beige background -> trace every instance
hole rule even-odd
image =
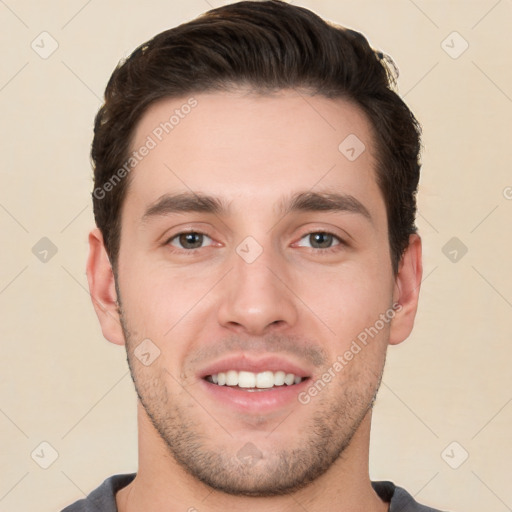
[[[310,8],[322,16],[365,33],[373,45],[392,55],[401,70],[399,89],[424,126],[424,149],[418,223],[424,242],[425,276],[415,332],[405,344],[389,349],[388,364],[375,412],[371,459],[371,478],[392,480],[409,490],[418,500],[446,510],[465,512],[512,510],[511,464],[512,382],[510,367],[512,352],[512,227],[511,117],[512,113],[512,0],[447,1],[419,0],[368,1],[307,0],[293,2]],[[37,2],[6,0],[0,2],[0,35],[3,62],[0,71],[1,145],[0,225],[2,232],[2,264],[0,268],[1,347],[0,368],[0,511],[55,511],[81,497],[112,474],[137,470],[135,396],[122,349],[103,339],[89,299],[84,269],[87,251],[87,234],[93,223],[90,195],[92,189],[89,156],[93,120],[107,81],[117,61],[153,35],[223,3],[219,0],[155,1],[150,2],[85,0]],[[42,237],[48,237],[58,250],[45,264],[31,250]],[[453,236],[467,247],[467,253],[452,263],[453,247],[443,248]],[[51,49],[50,36],[39,36],[45,30],[58,42],[58,49],[45,60],[31,48],[32,40],[40,53]],[[39,443],[48,442],[59,456],[46,470],[37,463],[51,462],[51,449]],[[464,40],[470,45],[458,58],[452,58],[464,48]]]

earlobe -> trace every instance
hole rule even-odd
[[[398,272],[395,278],[395,284],[393,298],[393,302],[398,305],[396,308],[396,313],[391,325],[389,344],[398,344],[405,340],[410,334],[413,327],[417,309],[422,275],[422,261],[421,238],[416,233],[409,236],[409,244],[404,253],[401,259]]]
[[[111,342],[122,346],[125,342],[119,315],[114,276],[112,269],[104,244],[102,233],[97,227],[89,233],[89,254],[86,269],[90,294],[94,308],[100,323],[104,337]]]

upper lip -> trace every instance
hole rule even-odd
[[[229,356],[214,362],[203,368],[199,372],[198,377],[202,378],[222,372],[226,372],[230,370],[258,373],[265,371],[274,371],[272,372],[283,371],[286,373],[290,373],[303,378],[309,377],[311,373],[308,369],[282,357],[274,355],[270,356],[256,357],[249,356],[245,354]]]

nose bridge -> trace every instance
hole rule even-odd
[[[282,257],[272,244],[269,236],[259,237],[259,241],[249,235],[237,246],[231,257],[232,268],[222,296],[219,311],[219,321],[222,325],[242,329],[252,334],[263,334],[271,325],[275,327],[295,324],[297,316],[296,306],[293,294],[288,286],[284,285],[288,280],[286,276],[286,271]]]

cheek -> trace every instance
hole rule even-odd
[[[303,276],[297,281],[300,285],[297,295],[301,298],[306,308],[312,311],[316,317],[330,328],[326,332],[334,336],[341,345],[338,349],[342,348],[367,329],[372,327],[379,319],[381,314],[385,314],[391,306],[393,288],[391,280],[387,278],[390,272],[385,273],[376,271],[375,267],[354,265],[336,268],[328,272],[323,269],[317,272],[310,272]],[[379,321],[379,331],[386,331]],[[304,312],[309,315],[308,311]]]
[[[125,265],[123,272],[120,276],[120,290],[124,314],[134,343],[145,338],[153,340],[165,352],[172,345],[172,357],[177,357],[181,349],[179,340],[191,336],[200,324],[196,318],[207,294],[214,284],[212,273],[205,275],[194,274],[189,270],[166,268],[160,265],[149,266],[142,261],[138,262],[134,260],[130,265]]]

